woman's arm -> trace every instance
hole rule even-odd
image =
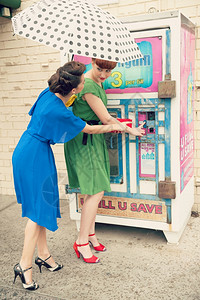
[[[126,132],[132,135],[137,136],[142,136],[145,132],[143,128],[144,123],[142,123],[139,127],[135,127],[131,128],[127,126],[126,127],[126,123],[122,123],[120,122],[115,118],[111,116],[107,110],[107,109],[100,98],[90,93],[88,93],[84,95],[84,99],[86,100],[88,104],[98,117],[104,125],[105,126],[103,127],[108,126],[109,130],[107,131],[106,132],[107,128],[101,129],[106,131],[96,132],[92,132],[95,133],[101,133],[113,131]],[[95,126],[91,126],[91,127],[95,127]],[[99,129],[97,128],[97,130],[101,130]],[[96,125],[98,127],[100,126]]]
[[[117,120],[110,115],[107,109],[100,98],[90,93],[86,93],[83,98],[84,98],[90,107],[98,117],[103,124],[107,125],[111,124],[115,124]]]
[[[143,128],[144,123],[139,126],[140,127],[135,128],[131,128],[119,122],[119,124],[101,125],[93,125],[93,126],[86,124],[86,125],[82,131],[83,132],[90,134],[97,134],[104,133],[112,131],[116,131],[125,132],[135,136],[143,136],[143,135],[145,132]]]
[[[123,125],[123,129],[119,124],[101,125],[90,125],[86,124],[86,125],[82,131],[83,132],[90,134],[97,134],[106,133],[112,131],[125,131],[126,127],[126,126]]]

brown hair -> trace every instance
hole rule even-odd
[[[86,69],[85,65],[79,62],[74,61],[70,61],[58,69],[57,69],[56,73],[52,75],[48,81],[49,88],[51,92],[55,93],[59,93],[60,95],[65,96],[74,88],[75,88],[80,84],[81,80],[81,76],[85,70]]]
[[[104,60],[100,59],[92,58],[93,62],[97,64],[101,69],[107,69],[111,70],[115,68],[117,64],[117,62]]]

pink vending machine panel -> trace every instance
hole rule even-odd
[[[140,142],[139,145],[139,176],[142,177],[155,177],[155,144],[153,143]],[[139,126],[143,122],[145,122],[144,128],[145,130],[145,134],[155,134],[155,113],[153,112],[139,112],[138,114],[138,118]]]

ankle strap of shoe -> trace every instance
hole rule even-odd
[[[32,267],[32,266],[24,270],[21,271],[25,272],[33,268]]]
[[[93,234],[89,234],[89,236],[94,236],[95,234],[94,232]]]
[[[79,247],[85,246],[89,245],[89,242],[85,244],[76,244],[78,248]]]
[[[49,258],[48,256],[44,261],[46,262],[51,256],[50,254]]]

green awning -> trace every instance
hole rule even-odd
[[[0,5],[3,6],[8,7],[14,9],[15,9],[19,8],[21,4],[21,0],[0,0]]]

